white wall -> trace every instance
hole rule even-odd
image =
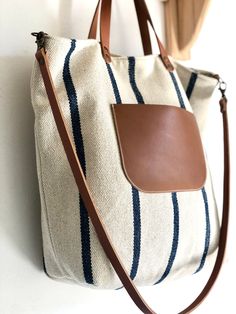
[[[48,0],[20,1],[14,0],[8,1],[0,0],[0,161],[0,314],[35,314],[114,313],[139,313],[128,298],[124,291],[95,291],[51,280],[43,273],[40,222],[40,207],[35,162],[33,127],[34,119],[30,101],[29,81],[35,48],[34,39],[30,36],[30,32],[42,30],[60,36],[85,38],[96,1]],[[214,0],[207,22],[193,53],[193,62],[200,67],[212,69],[220,73],[229,83],[231,98],[235,98],[233,73],[235,69],[234,58],[235,52],[230,39],[233,34],[234,9],[232,1],[225,0],[222,8],[222,0]],[[154,287],[141,289],[145,296],[160,313],[175,313],[190,301],[200,288],[208,273],[203,274],[174,283],[169,286]],[[116,11],[113,16],[112,31],[114,35],[112,41],[113,51],[129,54],[141,54],[140,43],[133,40],[138,36],[137,25],[130,1],[116,1],[115,5]],[[233,303],[233,291],[226,285],[235,283],[232,278],[236,278],[234,269],[235,257],[233,250],[229,247],[227,262],[219,281],[212,293],[196,313],[232,313]],[[163,13],[161,3],[156,0],[147,1],[156,25],[163,39]],[[221,140],[215,133],[215,127],[212,141],[218,156],[218,144]],[[236,123],[232,100],[231,123]],[[231,226],[231,239],[233,244],[233,231]],[[231,218],[235,220],[234,212]],[[214,114],[218,120],[218,114]],[[121,19],[122,25],[118,24]]]
[[[227,84],[228,112],[229,117],[231,154],[231,212],[229,230],[229,239],[227,255],[226,259],[228,263],[224,270],[225,274],[225,279],[228,285],[232,284],[232,277],[236,278],[235,264],[236,260],[236,251],[234,247],[234,243],[236,234],[235,226],[236,220],[236,214],[234,209],[236,205],[236,196],[234,192],[236,184],[236,166],[235,162],[236,158],[236,144],[235,140],[236,122],[235,99],[236,99],[235,78],[235,72],[236,64],[235,60],[236,50],[236,46],[233,39],[236,23],[234,12],[234,2],[229,0],[224,1],[224,3],[220,0],[212,0],[209,12],[198,40],[195,45],[192,51],[192,59],[191,64],[195,66],[208,69],[220,74]],[[212,101],[209,122],[208,150],[213,168],[214,181],[216,182],[217,197],[220,204],[221,198],[222,190],[221,182],[217,182],[221,171],[222,161],[222,127],[221,118],[217,106],[220,93],[217,90]]]

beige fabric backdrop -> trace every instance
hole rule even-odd
[[[190,59],[190,55],[191,49],[199,34],[209,6],[211,0],[169,0],[164,2],[165,14],[166,36],[166,41],[167,49],[170,55],[177,59],[183,60]]]

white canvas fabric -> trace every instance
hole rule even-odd
[[[176,70],[189,100],[193,111],[197,121],[201,134],[204,132],[208,113],[209,110],[210,100],[218,82],[216,78],[216,74],[209,72],[201,70],[189,68],[177,62],[174,62]]]
[[[137,285],[150,285],[197,272],[207,263],[208,257],[214,253],[218,245],[219,224],[217,210],[209,172],[204,186],[201,190],[192,192],[150,193],[141,192],[132,187],[123,171],[111,108],[111,104],[120,103],[138,103],[171,105],[192,111],[188,98],[176,72],[168,73],[158,55],[139,57],[112,57],[111,64],[106,64],[102,56],[100,45],[96,40],[72,40],[47,36],[45,45],[53,80],[61,107],[94,200],[116,249],[131,277]],[[81,285],[97,288],[116,289],[122,286],[101,246],[82,202],[60,139],[45,90],[38,64],[35,63],[31,79],[32,100],[35,116],[35,134],[37,158],[37,167],[41,198],[43,243],[45,264],[47,272],[53,278],[73,281]]]

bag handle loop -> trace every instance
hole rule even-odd
[[[144,55],[147,55],[152,54],[152,47],[151,42],[150,35],[147,22],[148,18],[143,11],[140,11],[140,6],[137,5],[137,1],[134,0],[134,3],[138,20],[139,28],[140,31]],[[99,0],[96,7],[93,17],[88,36],[88,39],[96,39],[97,37],[98,20],[100,8],[101,0]]]
[[[109,49],[110,39],[110,26],[111,16],[112,0],[100,0],[101,1],[100,20],[100,38],[102,53],[106,63],[110,63],[111,62],[111,58]],[[160,52],[160,56],[166,68],[169,72],[173,72],[174,68],[170,61],[167,53],[156,32],[150,15],[145,2],[144,0],[135,0],[136,11],[143,12],[144,16],[146,16],[147,20],[150,24],[154,32]]]
[[[49,101],[59,134],[73,174],[80,193],[97,234],[99,240],[106,254],[122,283],[130,296],[139,309],[145,314],[157,314],[148,305],[142,297],[133,282],[130,278],[113,245],[100,216],[99,212],[94,203],[85,177],[74,147],[74,145],[64,119],[57,97],[55,87],[52,80],[46,53],[43,47],[39,47],[36,53],[36,58],[39,64],[40,69]],[[218,276],[221,269],[225,253],[227,240],[229,213],[230,172],[229,143],[229,137],[227,111],[227,100],[225,96],[225,89],[219,87],[222,92],[222,97],[220,100],[220,104],[223,121],[224,147],[224,168],[223,191],[223,209],[218,251],[214,267],[210,276],[205,286],[197,298],[184,310],[178,314],[185,314],[190,313],[198,306],[202,303],[210,291]]]

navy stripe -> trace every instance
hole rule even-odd
[[[199,265],[197,269],[194,273],[196,273],[200,271],[203,267],[205,263],[209,248],[210,242],[210,238],[211,230],[209,212],[208,199],[206,191],[204,187],[201,190],[205,208],[205,218],[206,224],[205,237],[205,241],[204,248],[201,260]],[[190,99],[196,83],[196,81],[198,77],[197,73],[195,73],[193,72],[190,77],[190,78],[186,91],[187,98]]]
[[[140,203],[139,192],[136,188],[132,187],[133,208],[133,214],[134,234],[133,253],[133,261],[131,270],[130,275],[131,279],[134,279],[136,276],[138,268],[140,258],[141,242],[141,222],[140,207]]]
[[[133,262],[130,277],[131,275],[131,279],[134,279],[137,273],[139,264],[141,249],[141,219],[140,200],[139,191],[134,187],[132,187],[133,203],[134,228],[134,249]],[[140,104],[144,104],[144,100],[142,95],[137,86],[135,78],[135,66],[136,64],[135,59],[132,55],[131,57],[128,57],[128,71],[130,84],[131,86],[137,101]]]
[[[209,210],[207,194],[204,187],[203,187],[201,191],[202,191],[203,201],[204,199],[205,211],[206,229],[205,238],[205,242],[203,254],[201,259],[200,264],[195,273],[199,272],[203,267],[205,263],[209,248],[210,242],[210,236],[211,232],[210,223]]]
[[[163,281],[168,275],[169,274],[174,262],[176,255],[178,247],[179,239],[179,207],[178,203],[177,194],[178,193],[175,192],[171,193],[174,213],[174,225],[173,236],[172,247],[168,263],[166,268],[162,276],[156,283],[157,284]]]
[[[71,39],[71,46],[65,58],[64,66],[63,71],[63,78],[68,97],[69,102],[71,119],[73,135],[76,149],[76,152],[81,164],[84,173],[86,176],[86,167],[84,147],[82,134],[78,104],[76,91],[73,83],[70,71],[70,62],[71,56],[76,46],[76,41]],[[81,231],[82,253],[82,259],[84,276],[87,283],[93,284],[93,279],[91,257],[90,234],[89,218],[88,215],[87,210],[81,197],[79,195],[80,199],[80,215]]]
[[[175,75],[173,72],[169,72],[173,82],[179,101],[180,105],[181,108],[185,109],[185,106],[184,101],[182,97],[181,92],[178,85]]]
[[[128,68],[130,84],[131,84],[132,88],[138,103],[140,104],[144,104],[144,100],[143,97],[140,92],[137,86],[135,78],[135,58],[133,57],[128,57],[129,68]]]
[[[122,102],[119,91],[116,80],[114,76],[113,72],[109,63],[106,63],[106,64],[110,78],[112,85],[114,94],[116,101],[117,104],[121,104]]]
[[[190,99],[191,96],[194,88],[195,86],[196,81],[198,77],[197,73],[193,72],[192,72],[186,91],[187,98]]]
[[[140,207],[140,203],[139,192],[136,188],[132,186],[132,191],[133,213],[133,224],[134,228],[133,249],[133,259],[130,274],[131,279],[135,279],[138,269],[139,262],[140,258],[141,238],[141,222]],[[122,102],[116,80],[111,67],[109,64],[106,64],[110,78],[113,89],[114,94],[116,101],[117,104],[121,104]]]

